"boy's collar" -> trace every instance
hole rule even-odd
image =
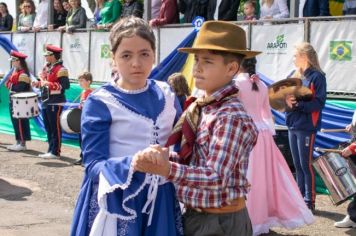
[[[218,101],[225,97],[227,93],[231,92],[231,90],[236,90],[236,94],[238,92],[238,88],[235,83],[231,80],[230,82],[222,87],[216,91],[211,95],[210,96],[215,98],[216,101]]]

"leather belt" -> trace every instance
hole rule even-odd
[[[187,209],[190,209],[199,212],[214,214],[221,214],[237,212],[246,207],[245,203],[245,199],[244,197],[240,197],[229,202],[229,205],[224,206],[219,208],[195,208],[188,206],[187,205]]]

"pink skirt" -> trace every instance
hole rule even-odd
[[[268,233],[271,227],[284,227],[288,229],[292,229],[313,223],[315,219],[312,213],[307,207],[299,190],[296,182],[282,154],[276,145],[269,130],[260,130],[256,145],[250,155],[247,177],[251,185],[251,189],[247,197],[247,207],[252,222],[254,235]]]

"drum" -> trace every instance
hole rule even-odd
[[[330,196],[332,201],[334,205],[340,205],[345,201],[352,197],[356,194],[356,167],[354,163],[348,159],[343,158],[339,153],[330,152],[326,152],[323,156],[318,157],[313,163],[314,167],[320,176],[323,180],[331,195]]]
[[[63,130],[68,133],[80,133],[81,113],[81,109],[77,108],[70,108],[62,112],[60,119],[60,123]]]
[[[18,93],[11,95],[10,100],[11,98],[12,110],[12,116],[15,118],[29,118],[34,117],[39,115],[38,101],[38,97],[36,93],[32,92],[24,92],[22,93]]]

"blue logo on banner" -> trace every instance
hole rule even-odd
[[[198,31],[199,31],[205,20],[204,17],[198,16],[194,18],[192,22],[192,24],[195,30]]]

